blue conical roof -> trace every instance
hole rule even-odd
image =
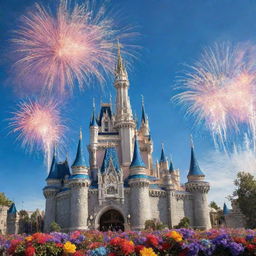
[[[227,206],[226,203],[224,203],[223,208],[223,214],[225,215],[229,214],[229,210],[230,211]]]
[[[146,116],[144,106],[144,104],[142,104],[142,113],[141,122],[147,123],[146,122]]]
[[[113,165],[115,171],[120,172],[121,168],[120,168],[118,156],[117,152],[115,148],[107,148],[105,151],[105,153],[101,168],[101,172],[104,173],[109,167],[111,160]]]
[[[12,204],[8,210],[8,214],[16,214],[17,213],[17,209],[16,208],[15,203],[12,203]]]
[[[189,171],[188,176],[205,176],[203,172],[202,172],[196,159],[194,151],[194,147],[192,145],[191,150],[191,156],[190,167]]]
[[[73,167],[85,167],[86,165],[86,163],[83,152],[82,137],[82,131],[80,131],[80,136],[77,149],[76,157],[74,162],[72,166]]]
[[[46,180],[51,179],[57,179],[59,178],[58,175],[59,177],[58,172],[58,168],[56,156],[56,150],[54,147],[54,151],[51,165],[49,174]]]
[[[172,160],[170,160],[169,171],[170,172],[174,172],[174,169],[173,165]]]
[[[92,117],[90,122],[90,126],[98,126],[95,116],[95,112],[93,109]]]
[[[137,138],[135,138],[134,146],[134,150],[133,157],[130,167],[146,167],[146,166],[143,160],[142,159],[140,152],[140,151],[138,143]]]
[[[159,160],[160,164],[162,162],[166,162],[167,160],[165,156],[163,145],[161,151],[160,162]]]

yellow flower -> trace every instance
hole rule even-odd
[[[71,243],[72,242],[68,241],[64,244],[63,248],[65,253],[67,253],[71,254],[76,252],[76,245]]]
[[[33,237],[32,236],[28,236],[24,239],[28,242],[29,242],[33,240]]]
[[[169,237],[173,239],[177,242],[183,241],[182,240],[182,235],[176,231],[169,231],[171,232],[167,233],[167,237]]]
[[[157,256],[157,255],[153,250],[152,248],[148,248],[144,247],[141,251],[140,249],[140,255],[143,256]]]

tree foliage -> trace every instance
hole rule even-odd
[[[9,206],[12,204],[12,201],[8,198],[6,196],[3,192],[0,192],[0,205]]]
[[[217,204],[215,201],[211,201],[209,205],[209,206],[217,211],[221,210],[221,209]]]
[[[190,222],[189,218],[185,217],[183,217],[180,221],[178,225],[177,225],[173,227],[178,229],[181,228],[189,228],[190,226]]]
[[[50,231],[53,232],[60,232],[61,230],[61,228],[59,224],[53,221],[50,225]]]
[[[235,181],[234,182],[236,188],[233,194],[233,199],[237,197],[237,202],[240,209],[246,218],[246,223],[248,228],[256,228],[256,180],[254,176],[249,173],[241,172],[239,172]]]
[[[145,230],[164,230],[162,229],[167,228],[167,226],[163,224],[163,223],[156,219],[152,219],[150,220],[146,220],[145,223]]]

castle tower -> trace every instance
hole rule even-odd
[[[87,230],[88,212],[88,189],[90,181],[88,174],[88,168],[87,168],[83,152],[82,137],[82,132],[80,129],[80,134],[75,161],[71,167],[72,169],[72,175],[70,178],[69,185],[71,190],[70,207],[71,211],[70,212],[70,230]]]
[[[132,113],[129,96],[128,95],[129,81],[127,72],[124,66],[120,51],[120,46],[118,42],[118,60],[117,65],[115,71],[115,80],[114,85],[117,91],[116,96],[116,120],[115,127],[119,132],[121,142],[122,162],[122,166],[129,166],[132,158],[132,141],[134,136],[135,124]]]
[[[98,136],[99,128],[96,120],[95,113],[95,104],[93,104],[93,111],[91,120],[90,125],[90,147],[89,145],[90,153],[90,160],[91,174],[93,182],[96,182],[97,180],[97,173],[98,169],[97,162],[97,157],[96,152],[97,154]]]
[[[194,227],[196,228],[203,229],[207,229],[211,228],[210,218],[209,214],[207,197],[210,187],[209,183],[205,181],[205,176],[203,172],[201,170],[195,156],[193,143],[191,146],[191,158],[189,172],[187,177],[189,181],[185,184],[186,190],[186,191],[190,192],[193,196],[194,219]]]
[[[159,163],[160,177],[161,177],[165,175],[165,174],[168,170],[168,161],[165,155],[164,148],[163,144],[162,143],[161,154]]]
[[[149,193],[149,182],[150,184],[149,177],[145,174],[146,167],[142,159],[137,139],[135,137],[133,158],[130,167],[129,186],[130,184],[130,200],[131,222],[131,230],[140,230],[144,229],[145,225],[145,221],[151,219],[151,213]]]
[[[16,207],[14,203],[12,203],[12,204],[8,210],[7,213],[7,234],[18,234],[19,228],[19,216]]]
[[[167,214],[168,220],[168,224],[169,228],[173,228],[173,226],[177,223],[175,222],[176,212],[176,204],[175,206],[176,201],[175,190],[174,185],[172,180],[172,176],[174,172],[172,161],[170,161],[170,165],[169,170],[164,173],[163,179],[163,183],[166,193],[167,200],[167,204],[168,216]]]
[[[43,193],[45,197],[46,201],[45,209],[44,230],[44,232],[49,232],[51,223],[55,221],[56,211],[56,204],[55,197],[61,185],[61,183],[59,179],[58,171],[57,158],[56,154],[56,150],[54,147],[54,152],[51,165],[49,174],[47,178],[46,177],[47,186],[43,188]]]
[[[147,115],[145,113],[144,99],[142,96],[142,109],[141,124],[140,129],[141,133],[145,136],[149,136],[150,135],[149,128],[149,124]]]

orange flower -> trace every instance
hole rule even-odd
[[[173,239],[177,242],[183,241],[182,240],[182,236],[179,232],[175,231],[170,231],[170,232],[166,234],[166,236]]]
[[[157,256],[157,255],[153,250],[152,248],[148,248],[145,247],[140,251],[140,255],[143,256]]]

